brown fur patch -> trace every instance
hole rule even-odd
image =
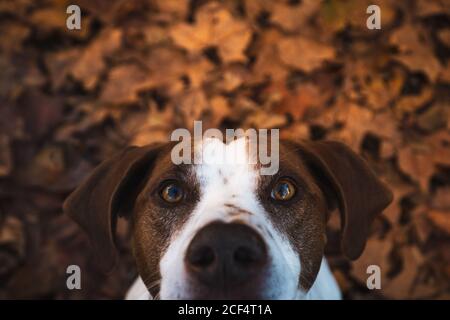
[[[166,153],[159,158],[145,186],[139,195],[135,207],[133,221],[133,251],[136,259],[139,272],[145,284],[147,285],[152,296],[156,296],[159,291],[159,282],[161,277],[159,267],[159,263],[163,253],[168,246],[171,236],[183,226],[198,201],[199,195],[199,187],[194,175],[190,171],[188,165],[173,165],[170,159],[170,153]],[[171,205],[166,203],[160,198],[159,192],[162,181],[174,179],[180,182],[185,192],[184,198],[182,202],[176,205]]]
[[[280,148],[280,170],[275,176],[261,176],[260,179],[258,195],[260,200],[268,214],[269,218],[279,232],[286,235],[295,251],[299,253],[301,265],[301,272],[299,282],[299,286],[305,290],[309,289],[313,284],[319,270],[323,254],[325,244],[324,240],[327,212],[324,196],[320,189],[315,182],[308,169],[294,150],[290,149],[288,145],[281,143]],[[281,202],[277,202],[270,198],[271,191],[277,180],[283,177],[288,177],[295,182],[297,188],[295,197],[285,203]]]

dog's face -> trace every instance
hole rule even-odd
[[[352,258],[359,256],[364,246],[371,220],[391,201],[390,192],[383,186],[360,158],[342,144],[334,142],[280,142],[279,171],[274,175],[259,175],[259,165],[248,162],[248,140],[241,138],[226,145],[216,139],[206,139],[194,149],[194,155],[202,155],[202,164],[174,165],[171,160],[172,144],[130,149],[103,163],[65,203],[65,208],[87,231],[95,248],[99,251],[101,261],[111,266],[115,259],[113,236],[116,214],[129,216],[133,230],[133,249],[140,275],[152,295],[165,299],[285,299],[302,298],[313,284],[320,267],[326,240],[325,228],[329,212],[337,205],[341,213],[343,226],[342,245],[345,254]],[[230,155],[225,162],[217,156]]]

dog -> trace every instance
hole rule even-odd
[[[357,259],[364,249],[372,221],[392,200],[392,194],[369,167],[365,161],[344,144],[336,141],[279,141],[279,171],[273,175],[259,175],[258,164],[223,163],[215,159],[220,150],[244,158],[248,157],[247,139],[241,138],[225,144],[219,139],[209,138],[192,151],[207,160],[200,164],[186,164],[174,165],[171,160],[172,142],[155,144],[142,147],[130,147],[100,164],[86,180],[66,199],[63,208],[87,233],[101,267],[108,272],[117,262],[114,234],[117,218],[121,216],[130,219],[132,231],[132,249],[140,276],[127,293],[126,299],[342,299],[341,293],[324,256],[327,220],[333,210],[338,209],[341,218],[341,246],[343,254],[350,259]]]

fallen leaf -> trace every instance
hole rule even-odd
[[[445,45],[450,48],[450,30],[448,29],[443,29],[438,32],[438,37],[441,42]]]
[[[278,128],[283,127],[286,123],[286,117],[283,115],[278,115],[269,113],[263,110],[258,110],[248,116],[244,122],[243,127],[246,128],[253,128],[258,127],[267,129]]]
[[[112,68],[108,75],[108,79],[106,84],[102,91],[100,98],[104,103],[119,104],[124,104],[136,102],[138,99],[138,91],[151,87],[152,81],[149,77],[148,73],[140,67],[134,64],[130,64],[128,65],[120,65]]]
[[[432,156],[433,162],[437,165],[443,166],[450,167],[450,133],[447,129],[442,129],[425,138],[426,143],[432,150]]]
[[[181,94],[177,100],[176,106],[183,118],[183,122],[188,129],[193,129],[194,121],[198,120],[202,120],[202,117],[205,111],[208,107],[208,101],[203,91],[199,90],[196,90]]]
[[[45,59],[46,66],[48,67],[51,76],[51,80],[53,89],[58,89],[66,82],[67,76],[71,74],[72,70],[77,62],[77,60],[80,54],[80,49],[71,49],[64,51],[53,53],[48,54]]]
[[[436,103],[418,116],[417,119],[417,126],[425,132],[429,133],[437,130],[446,127],[447,123],[447,116],[450,105],[442,103]]]
[[[222,5],[214,2],[210,2],[199,9],[196,15],[195,24],[182,23],[172,28],[171,35],[175,43],[189,51],[195,53],[211,46],[216,46],[220,56],[225,63],[238,61],[245,62],[246,58],[244,52],[251,38],[251,32],[249,26],[244,22],[234,18]]]
[[[426,33],[416,25],[407,24],[393,32],[390,37],[390,43],[398,48],[400,53],[397,55],[396,59],[412,70],[424,72],[433,83],[437,78],[441,68],[440,64],[433,52],[432,47],[429,43],[428,37]]]
[[[433,209],[427,212],[429,213],[427,214],[428,218],[432,221],[434,225],[443,231],[450,235],[450,212],[446,212],[438,210]]]
[[[433,231],[433,227],[430,222],[430,220],[427,215],[428,208],[425,206],[420,206],[414,209],[412,213],[412,225],[420,243],[425,244],[428,240]]]
[[[410,297],[413,293],[415,281],[418,275],[419,267],[423,264],[424,260],[423,256],[418,249],[414,246],[408,246],[401,249],[401,256],[403,261],[402,265],[403,265],[402,271],[396,276],[388,282],[382,285],[382,290],[385,295],[391,298],[396,299],[401,299],[406,297]]]
[[[420,109],[426,105],[431,102],[434,97],[434,91],[432,87],[426,85],[421,92],[417,95],[406,95],[399,98],[395,106],[395,113],[399,119],[403,118],[406,114],[410,114],[416,112]]]
[[[322,66],[327,61],[333,60],[336,54],[335,49],[331,46],[317,42],[317,41],[299,36],[295,37],[286,37],[278,42],[278,52],[283,63],[289,66],[306,72],[310,72]]]
[[[278,25],[286,31],[291,32],[299,31],[301,27],[307,23],[309,18],[310,20],[319,9],[321,3],[317,1],[311,0],[303,0],[300,4],[296,5],[287,4],[283,3],[274,3],[273,7],[271,11],[270,19],[274,24]]]
[[[436,192],[432,200],[432,204],[434,208],[442,210],[450,210],[450,187],[444,187],[436,190]]]
[[[443,12],[449,12],[450,8],[450,6],[447,1],[443,0],[417,0],[416,6],[417,6],[416,10],[416,14],[420,17],[424,17],[441,14]]]
[[[109,56],[121,46],[122,36],[122,31],[118,29],[108,29],[110,30],[105,30],[86,48],[82,51],[79,57],[73,65],[70,71],[74,78],[82,82],[86,89],[91,90],[95,87],[100,76],[106,66],[104,59]]]
[[[120,128],[122,133],[130,139],[130,145],[142,146],[157,142],[164,142],[168,140],[173,129],[173,114],[169,109],[159,110],[155,104],[151,104],[147,110],[143,110],[139,112],[134,112],[120,121]]]
[[[306,83],[300,85],[295,88],[294,93],[282,86],[276,86],[271,90],[271,94],[276,94],[280,95],[279,100],[272,109],[279,114],[290,114],[294,120],[298,120],[302,119],[306,112],[311,108],[319,109],[323,106],[327,97],[326,93],[320,91],[320,90],[317,86],[310,83]]]
[[[283,81],[289,72],[288,67],[283,62],[279,55],[278,44],[282,37],[281,33],[275,30],[270,30],[270,31],[263,33],[261,37],[257,41],[255,48],[256,60],[253,66],[252,71],[254,82],[259,83],[265,81],[268,77],[274,82],[278,82]]]
[[[414,181],[418,182],[421,189],[425,192],[428,190],[429,180],[434,172],[433,154],[429,147],[425,146],[407,146],[399,150],[398,155],[398,162],[400,169],[410,177]]]
[[[387,218],[391,225],[398,225],[401,214],[402,207],[401,206],[401,200],[405,198],[409,194],[413,192],[415,188],[409,184],[398,182],[389,181],[388,185],[393,194],[393,199],[389,206],[383,210],[383,215]]]
[[[226,98],[222,96],[216,96],[211,98],[209,102],[211,111],[212,112],[211,119],[208,125],[208,127],[215,128],[219,127],[221,122],[232,112],[230,105]]]

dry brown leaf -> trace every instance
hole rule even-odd
[[[66,142],[72,140],[75,135],[88,131],[91,128],[99,125],[106,119],[111,116],[114,110],[107,109],[101,104],[97,104],[91,102],[81,103],[77,106],[77,111],[78,111],[85,116],[75,122],[70,122],[56,129],[54,135],[56,141],[62,142]]]
[[[270,20],[275,24],[279,26],[286,31],[291,32],[299,31],[300,28],[304,25],[316,14],[320,7],[320,1],[310,0],[304,0],[298,5],[293,5],[282,3],[274,3],[273,7],[271,11]]]
[[[440,13],[444,12],[449,12],[450,10],[450,6],[447,0],[417,0],[416,5],[417,7],[415,11],[416,13],[419,17],[423,17],[442,14]]]
[[[174,48],[165,46],[152,49],[149,54],[138,60],[147,67],[150,87],[164,88],[167,94],[174,96],[180,94],[184,87],[181,79],[186,77],[190,89],[199,89],[203,84],[214,67],[212,63],[202,56],[187,57],[179,50],[174,50]]]
[[[297,122],[290,126],[284,130],[280,131],[281,137],[281,138],[286,139],[290,139],[294,140],[301,139],[309,139],[309,127],[308,125],[304,123],[299,123]]]
[[[425,105],[431,102],[434,97],[434,89],[430,86],[426,86],[421,90],[420,94],[416,95],[406,95],[401,97],[397,102],[395,106],[395,113],[400,120],[405,114],[410,114],[415,112]]]
[[[272,0],[244,0],[244,7],[247,13],[250,20],[254,23],[256,23],[258,19],[263,13],[272,12],[275,2]]]
[[[208,107],[208,102],[206,96],[202,90],[195,90],[185,93],[184,93],[177,97],[176,105],[177,111],[179,111],[183,118],[183,122],[188,129],[193,129],[194,121],[198,120],[202,120],[202,116],[204,112]]]
[[[79,57],[73,65],[71,69],[71,73],[75,79],[81,81],[86,89],[91,90],[96,86],[98,79],[100,75],[106,67],[104,58],[109,56],[121,46],[122,38],[122,31],[118,29],[111,29],[104,31],[86,48],[81,52]]]
[[[335,59],[335,49],[331,46],[306,38],[299,36],[295,37],[287,37],[278,41],[278,53],[283,63],[289,66],[306,72],[310,72],[322,66],[325,61],[329,61]]]
[[[284,80],[288,73],[288,69],[281,60],[279,54],[277,46],[282,37],[281,33],[275,30],[270,30],[262,34],[255,46],[256,48],[256,61],[252,69],[252,73],[254,77],[254,82],[261,82],[269,78],[274,82],[279,82]]]
[[[443,231],[450,235],[450,212],[441,211],[439,210],[432,209],[427,214],[428,218],[432,221],[434,225]]]
[[[429,133],[441,128],[445,128],[447,124],[447,120],[449,112],[449,104],[440,103],[436,103],[429,108],[423,113],[420,114],[417,118],[417,126],[425,132]]]
[[[131,137],[129,145],[142,146],[157,142],[165,142],[170,138],[170,133],[173,129],[173,113],[168,107],[164,110],[159,110],[153,103],[149,109],[142,112],[134,113],[121,121],[121,130],[126,136]]]
[[[209,103],[212,115],[211,114],[211,119],[208,125],[210,127],[215,128],[219,127],[220,123],[231,113],[231,109],[227,99],[222,96],[215,96],[210,99]]]
[[[189,2],[185,1],[169,0],[155,0],[151,3],[155,5],[158,11],[164,14],[167,14],[173,17],[173,20],[182,19],[182,20],[186,18],[189,12]]]
[[[446,65],[448,66],[442,68],[439,74],[438,79],[440,81],[446,83],[450,83],[450,64]]]
[[[378,55],[372,56],[364,59],[359,59],[349,58],[345,64],[345,76],[344,85],[345,91],[349,96],[352,101],[364,101],[371,110],[380,110],[388,108],[391,102],[399,96],[404,85],[406,74],[400,67],[389,67],[389,77],[386,77],[386,72],[379,72],[386,68],[384,59]]]
[[[233,66],[224,70],[218,74],[219,79],[217,83],[217,86],[220,91],[229,92],[233,91],[239,88],[247,79],[249,75],[248,71],[240,66]]]
[[[425,244],[428,240],[433,231],[433,228],[427,215],[428,208],[423,205],[414,209],[412,213],[412,225],[414,229],[415,233],[418,238],[419,243]]]
[[[337,115],[335,120],[345,125],[341,130],[340,130],[331,134],[329,138],[335,138],[346,143],[354,150],[358,152],[360,148],[362,140],[371,127],[373,122],[373,113],[369,110],[352,103],[340,102],[337,107]]]
[[[276,113],[283,114],[290,114],[294,120],[300,120],[310,108],[314,108],[318,109],[322,107],[325,101],[328,97],[315,85],[308,83],[298,85],[292,93],[283,86],[276,86],[271,92],[271,94],[276,94],[280,95],[279,101],[275,105],[273,109]]]
[[[450,187],[446,187],[442,188],[438,188],[432,200],[432,206],[437,209],[444,210],[450,210]]]
[[[387,218],[391,225],[396,225],[399,223],[399,219],[401,214],[401,201],[404,197],[413,192],[415,188],[409,184],[395,182],[389,181],[388,185],[393,194],[393,199],[389,206],[383,210],[383,215]]]
[[[401,170],[405,173],[413,180],[419,183],[420,188],[426,193],[428,189],[429,180],[433,174],[435,169],[434,167],[432,150],[427,146],[415,146],[411,145],[403,148],[399,150],[398,155],[398,163]]]
[[[111,70],[108,76],[108,80],[101,94],[100,98],[104,103],[120,104],[124,104],[136,102],[138,98],[138,92],[143,89],[150,87],[153,82],[149,79],[148,73],[140,67],[131,63],[130,65],[120,65],[112,69]]]
[[[234,18],[229,11],[216,2],[212,2],[201,7],[196,14],[196,21],[193,25],[185,23],[178,24],[172,28],[171,35],[175,43],[184,48],[190,52],[197,53],[206,48],[212,46],[217,46],[219,55],[226,64],[227,63],[236,61],[245,62],[246,58],[244,52],[251,38],[251,31],[248,25],[244,22]]]
[[[53,89],[58,89],[65,83],[67,76],[71,73],[73,68],[77,62],[77,60],[80,55],[80,49],[69,49],[71,50],[60,51],[62,52],[51,53],[47,55],[45,61],[51,76],[51,81]]]
[[[433,47],[429,42],[427,34],[421,29],[417,25],[407,24],[392,33],[389,40],[391,44],[396,46],[400,52],[395,58],[411,70],[424,72],[433,83],[437,78],[441,69],[441,65],[433,53]]]
[[[440,41],[448,47],[450,48],[450,30],[448,29],[443,29],[438,32],[438,37]]]
[[[410,297],[413,293],[415,281],[418,275],[419,267],[424,263],[424,258],[418,249],[414,246],[409,246],[401,249],[401,254],[403,262],[403,267],[401,273],[383,285],[382,286],[382,290],[384,294],[388,297],[396,299],[402,299],[400,298]]]
[[[245,120],[243,126],[245,128],[264,128],[266,129],[279,128],[283,127],[286,123],[286,118],[284,115],[280,115],[272,114],[263,110],[257,110],[248,116]]]
[[[426,144],[432,148],[432,152],[433,156],[432,158],[434,163],[438,165],[443,166],[450,167],[450,133],[447,129],[443,129],[438,131],[431,135],[426,138]]]

